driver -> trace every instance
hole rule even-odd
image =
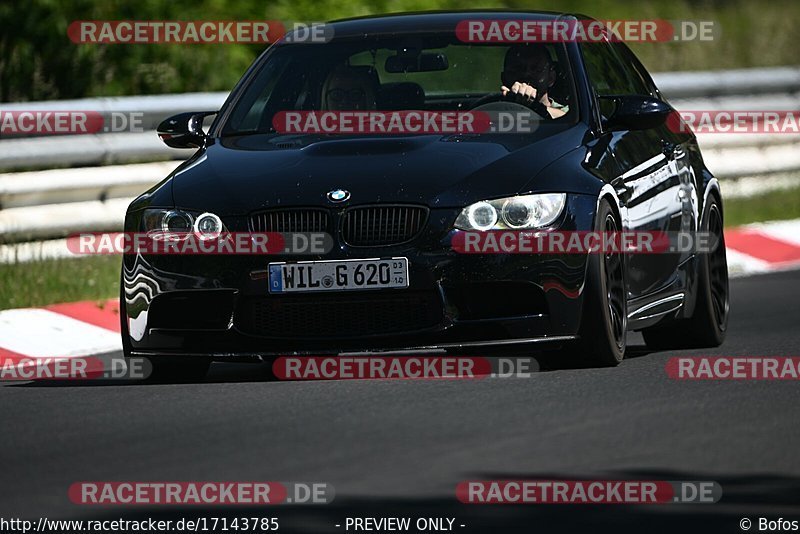
[[[546,111],[552,119],[564,116],[569,110],[568,106],[559,104],[549,97],[548,90],[555,84],[556,78],[555,68],[545,47],[540,45],[531,45],[523,44],[510,47],[505,56],[504,69],[501,75],[502,85],[501,89],[502,95],[510,98],[529,107],[542,106],[541,112]]]
[[[377,77],[373,70],[368,68],[345,65],[339,65],[330,73],[323,86],[322,93],[322,110],[376,110]]]

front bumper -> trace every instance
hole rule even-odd
[[[210,355],[218,358],[249,355],[310,354],[396,350],[468,349],[481,346],[547,342],[560,343],[574,338],[579,328],[586,263],[586,255],[460,254],[450,249],[451,225],[459,210],[432,210],[427,227],[416,240],[398,247],[356,248],[339,245],[323,257],[251,256],[158,256],[126,255],[122,264],[129,351],[138,355]],[[349,259],[405,256],[409,262],[409,289],[398,289],[276,295],[268,293],[267,264],[274,261]],[[570,195],[559,230],[591,229],[596,199],[582,195]]]

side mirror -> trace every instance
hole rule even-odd
[[[209,111],[205,112],[189,112],[178,114],[168,118],[161,122],[157,128],[158,135],[165,144],[173,148],[201,148],[205,142],[206,135],[202,128],[203,124],[203,119],[207,116],[216,114],[218,111]]]
[[[657,127],[665,123],[668,117],[676,111],[670,105],[663,101],[652,97],[633,95],[611,95],[609,96],[600,96],[599,100],[613,103],[613,109],[608,117],[603,119],[603,128],[607,130],[617,130],[621,129],[634,130],[643,130]]]

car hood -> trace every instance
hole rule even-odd
[[[211,210],[228,215],[247,213],[256,209],[293,206],[325,205],[327,192],[343,188],[351,193],[350,205],[380,202],[419,203],[434,207],[459,207],[481,199],[517,194],[524,187],[531,188],[531,180],[550,163],[581,144],[582,132],[574,126],[552,134],[453,136],[437,136],[346,138],[253,135],[216,139],[202,152],[177,169],[171,181],[175,206],[187,209]]]

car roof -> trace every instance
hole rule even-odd
[[[415,33],[454,32],[457,24],[464,20],[540,20],[553,21],[574,18],[581,20],[591,19],[584,15],[560,12],[538,11],[482,10],[465,10],[463,11],[436,11],[414,12],[360,17],[335,20],[326,24],[333,27],[334,41],[338,38],[351,38],[367,35],[375,35],[397,33]]]

